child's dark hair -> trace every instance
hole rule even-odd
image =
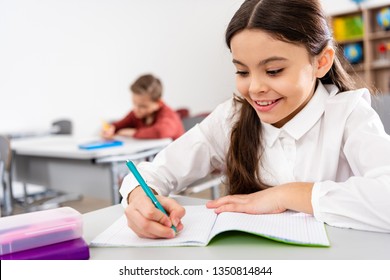
[[[234,15],[226,30],[226,42],[229,49],[232,37],[243,29],[260,29],[276,39],[305,47],[311,57],[318,55],[328,46],[336,47],[325,15],[318,0],[246,0]],[[262,182],[259,172],[263,150],[262,143],[261,122],[255,111],[246,100],[236,97],[236,101],[242,103],[239,119],[232,128],[231,141],[227,156],[227,168],[228,190],[229,194],[242,194],[255,192],[270,187]],[[335,84],[342,91],[352,90],[355,86],[348,73],[344,70],[340,61],[343,57],[336,51],[336,57],[330,70],[321,80],[323,84]]]
[[[162,86],[161,81],[157,78],[150,74],[140,76],[131,86],[130,89],[134,94],[144,95],[145,94],[150,96],[153,101],[157,101],[161,99],[162,95]]]

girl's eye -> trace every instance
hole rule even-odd
[[[236,75],[238,75],[244,77],[248,76],[249,72],[245,71],[243,71],[238,70],[236,71]]]
[[[271,76],[275,76],[283,71],[282,67],[281,69],[269,70],[266,71],[267,74]]]

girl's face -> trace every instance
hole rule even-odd
[[[233,62],[237,70],[236,83],[237,89],[242,95],[256,111],[262,122],[271,124],[279,128],[285,124],[295,116],[309,101],[313,95],[315,88],[317,74],[315,62],[315,59],[311,59],[305,47],[284,42],[273,38],[263,31],[250,29],[246,29],[234,35],[231,41],[231,50],[233,58]]]

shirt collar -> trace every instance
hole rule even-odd
[[[298,140],[306,133],[310,130],[321,117],[324,112],[325,108],[326,99],[338,93],[338,88],[334,85],[323,85],[319,80],[317,88],[313,96],[307,105],[292,119],[288,122],[281,128],[277,128],[269,124],[262,123],[264,136],[265,136],[265,142],[269,147],[273,146],[276,140],[283,134],[287,134],[296,140]]]

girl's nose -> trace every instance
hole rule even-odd
[[[250,83],[249,89],[249,93],[255,94],[264,93],[268,91],[268,88],[267,84],[264,79],[261,79],[257,77],[253,77]]]

